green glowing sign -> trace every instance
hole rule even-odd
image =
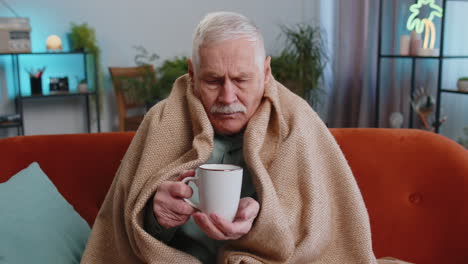
[[[434,3],[434,0],[420,0],[415,4],[411,5],[409,9],[412,12],[407,22],[407,29],[411,31],[413,30],[419,33],[425,32],[424,40],[424,44],[423,48],[427,49],[428,48],[434,48],[435,41],[436,37],[436,33],[434,24],[432,21],[435,16],[442,17],[443,13],[443,9],[441,7]],[[420,10],[423,5],[428,5],[432,10],[429,15],[429,17],[420,19],[418,16],[420,14]],[[431,37],[430,46],[429,43],[429,37]]]

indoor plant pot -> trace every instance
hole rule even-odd
[[[457,83],[457,87],[459,91],[464,92],[468,92],[468,78],[462,78],[458,79]]]

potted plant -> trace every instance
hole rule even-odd
[[[86,93],[88,91],[87,80],[84,78],[80,78],[77,75],[76,79],[78,84],[77,86],[77,89],[79,93]]]
[[[150,53],[144,46],[134,46],[134,48],[137,52],[134,58],[135,65],[141,67],[142,72],[139,72],[138,77],[119,77],[121,84],[119,88],[123,92],[126,99],[130,103],[141,105],[146,105],[147,110],[159,100],[157,93],[156,83],[157,83],[155,70],[154,69],[154,61],[160,57],[155,53]]]
[[[94,67],[94,59],[97,69],[97,79],[95,82],[98,88],[97,92],[100,98],[99,103],[100,108],[102,108],[102,74],[100,62],[100,50],[97,44],[96,36],[94,28],[90,27],[87,23],[77,24],[71,21],[70,26],[70,31],[69,36],[71,49],[72,51],[87,52],[93,55],[88,61],[87,69]]]
[[[271,56],[271,66],[272,74],[274,75],[275,79],[283,84],[291,90],[297,94],[299,94],[299,91],[297,91],[297,87],[294,83],[295,77],[295,73],[297,72],[296,67],[297,66],[294,61],[294,59],[292,55],[284,51],[283,50],[279,56]]]
[[[153,72],[150,67],[141,77],[135,78],[122,77],[121,79],[124,83],[121,89],[123,89],[126,97],[133,102],[139,104],[145,103],[147,108],[148,109],[159,101],[169,96],[174,82],[179,77],[187,73],[188,71],[187,56],[176,57],[166,60]],[[148,52],[143,46],[135,46],[137,53],[134,58],[135,64],[138,66],[154,65],[154,61],[160,57],[157,54]]]
[[[86,23],[81,24],[77,24],[71,21],[70,26],[70,33],[69,35],[71,43],[71,50],[76,51],[89,52],[98,55],[99,53],[99,48],[96,42],[95,30]]]
[[[128,103],[139,105],[146,105],[147,110],[159,100],[156,91],[156,77],[155,72],[150,67],[143,69],[143,71],[139,77],[120,77],[121,84],[120,88],[126,99]]]
[[[322,31],[320,27],[306,24],[297,24],[293,27],[281,26],[282,34],[285,38],[285,47],[277,57],[272,57],[272,70],[275,78],[289,86],[292,91],[301,96],[314,106],[318,106],[321,102],[321,97],[324,92],[321,86],[324,71],[328,58]]]
[[[188,73],[187,56],[176,57],[165,60],[161,66],[157,69],[157,73],[158,78],[157,85],[158,96],[161,98],[166,98],[170,94],[173,85],[176,79],[184,74]]]
[[[459,78],[457,82],[457,87],[459,91],[464,92],[468,92],[468,77],[461,77],[463,78]]]

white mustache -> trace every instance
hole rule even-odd
[[[225,114],[242,113],[246,113],[247,109],[246,108],[243,104],[239,103],[232,103],[234,104],[226,105],[216,104],[211,107],[210,112],[213,114]]]

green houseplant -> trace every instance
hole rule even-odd
[[[328,60],[324,38],[324,34],[319,26],[314,26],[301,23],[291,27],[281,26],[282,35],[285,39],[285,46],[279,56],[272,57],[272,70],[273,74],[278,81],[282,82],[293,91],[311,103],[312,106],[318,106],[321,102],[321,97],[324,92],[321,86],[324,70]]]
[[[177,56],[172,59],[165,60],[161,66],[157,70],[158,74],[157,89],[159,94],[161,98],[165,98],[170,94],[173,84],[177,78],[187,73],[188,73],[187,57],[185,56],[177,57]]]
[[[74,51],[83,51],[92,53],[98,56],[99,52],[99,48],[96,41],[95,30],[86,23],[81,24],[77,24],[71,21],[70,26],[70,31],[71,49]]]
[[[146,103],[146,107],[149,108],[157,102],[169,96],[174,82],[177,78],[187,73],[188,71],[187,57],[183,56],[181,57],[173,57],[175,58],[165,60],[160,67],[156,68],[155,72],[149,68],[141,77],[135,78],[122,77],[120,81],[124,82],[121,89],[125,92],[125,96],[135,103]],[[135,46],[137,53],[134,58],[135,64],[138,66],[143,66],[154,65],[154,61],[160,57],[157,54],[148,52],[143,46]]]
[[[147,105],[151,105],[158,100],[158,95],[156,92],[156,76],[154,71],[152,67],[146,67],[142,69],[141,76],[137,77],[120,77],[121,84],[119,88],[122,92],[128,102],[126,103],[131,103],[141,105],[145,104]],[[150,65],[138,65],[141,66],[152,66]]]
[[[72,22],[70,24],[70,31],[69,36],[71,49],[72,51],[87,52],[93,55],[90,59],[87,60],[88,65],[85,66],[89,69],[92,68],[96,65],[97,76],[97,80],[95,82],[98,88],[97,92],[99,95],[99,105],[102,111],[102,89],[103,85],[102,80],[102,74],[100,62],[100,50],[97,44],[95,30],[86,23],[79,24]]]
[[[156,78],[156,74],[154,70],[154,62],[160,57],[155,53],[150,53],[145,47],[141,46],[134,46],[134,48],[137,52],[134,58],[135,65],[140,66],[151,66],[149,67],[144,67],[144,70],[140,76],[136,78],[134,77],[120,77],[122,84],[120,88],[123,92],[128,100],[134,103],[139,104],[146,104],[148,108],[154,104],[158,99],[157,89],[156,85],[157,81]]]
[[[294,61],[294,57],[290,54],[284,51],[282,51],[280,55],[271,57],[271,69],[275,79],[279,81],[288,87],[288,88],[293,89],[291,85],[295,85],[292,83],[295,78],[296,70],[291,68],[295,68],[296,65]]]

